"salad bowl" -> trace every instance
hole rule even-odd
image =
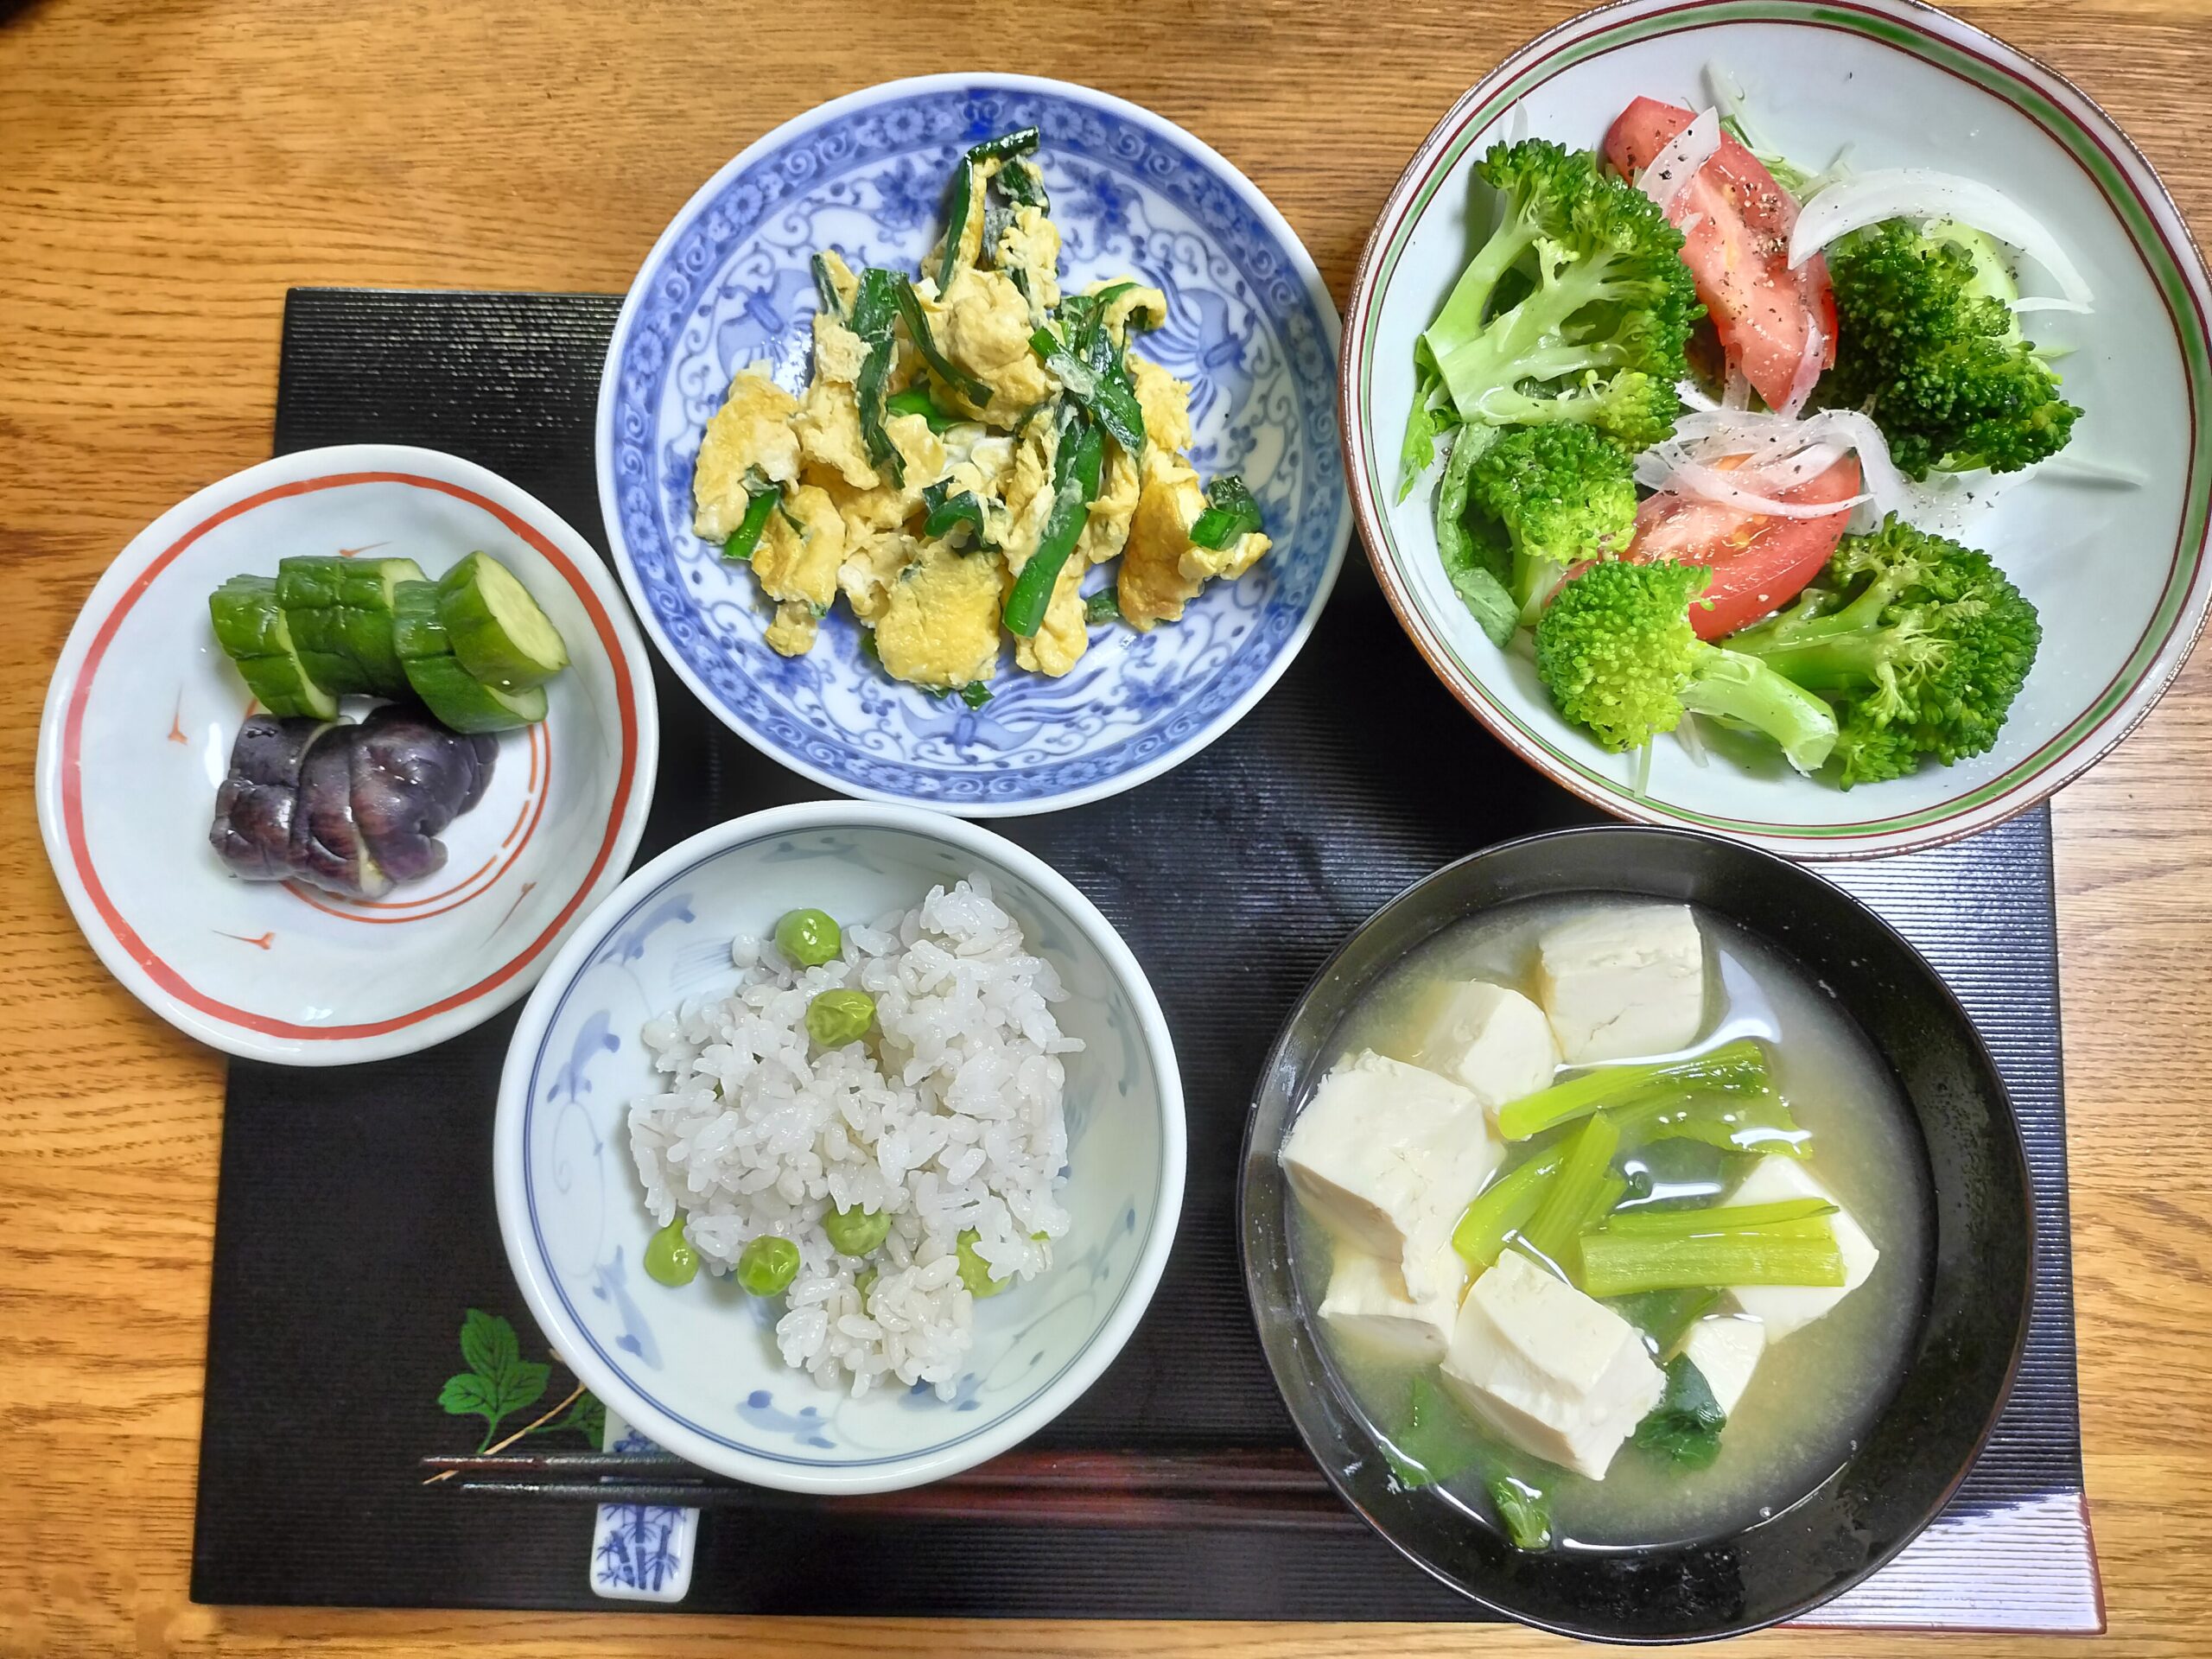
[[[681,680],[730,728],[780,763],[842,793],[991,817],[1055,810],[1129,788],[1197,753],[1262,697],[1300,650],[1333,584],[1351,525],[1337,428],[1335,306],[1298,237],[1254,185],[1218,154],[1162,118],[1092,89],[1021,75],[977,73],[893,81],[831,101],[769,133],[728,164],[683,207],[647,257],[626,301],[607,356],[596,426],[600,497],[616,567],[649,636]],[[1241,582],[1214,584],[1173,626],[1097,629],[1075,671],[1057,680],[1002,667],[981,709],[891,680],[868,656],[849,613],[833,608],[808,655],[781,657],[766,642],[773,612],[753,576],[693,532],[693,467],[705,429],[739,368],[763,361],[787,390],[805,385],[814,297],[810,255],[833,245],[849,260],[912,268],[940,232],[943,182],[968,144],[1027,124],[1043,134],[1038,161],[1065,238],[1060,274],[1071,285],[1132,271],[1167,296],[1168,318],[1138,349],[1192,387],[1193,461],[1209,473],[1240,471],[1257,498],[1274,548]]]
[[[2142,718],[2179,670],[2207,612],[2207,499],[2212,499],[2212,362],[2205,321],[2212,291],[2183,220],[2146,161],[2095,104],[2052,71],[1955,18],[1911,1],[1629,0],[1575,18],[1516,53],[1457,103],[1414,156],[1377,221],[1362,260],[1344,332],[1343,397],[1350,484],[1370,558],[1405,629],[1441,679],[1504,745],[1551,779],[1612,814],[1644,823],[1707,830],[1801,858],[1881,855],[1967,835],[2033,804],[2095,763]],[[1955,536],[1989,554],[2041,614],[2042,649],[1994,747],[1977,757],[1846,791],[1732,740],[1719,753],[1663,737],[1639,752],[1610,755],[1556,711],[1524,644],[1493,645],[1443,573],[1427,486],[1398,499],[1399,443],[1415,392],[1414,348],[1484,231],[1469,199],[1473,165],[1494,142],[1531,137],[1592,149],[1635,98],[1706,107],[1716,75],[1732,86],[1762,144],[1812,171],[1919,167],[1965,175],[1994,187],[2055,237],[2094,293],[2088,314],[2040,308],[2025,318],[2038,345],[2058,349],[2063,396],[2083,410],[2066,452],[2031,471],[1974,485],[1983,504]]]

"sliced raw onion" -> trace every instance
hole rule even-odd
[[[1751,385],[1739,366],[1730,364],[1719,407],[1730,410],[1745,410],[1751,407]]]
[[[1824,471],[1846,452],[1858,455],[1864,490],[1859,504],[1870,507],[1875,518],[1894,512],[1917,522],[1934,500],[1933,488],[1911,485],[1895,467],[1879,429],[1869,416],[1858,410],[1829,410],[1795,421],[1770,410],[1688,410],[1679,418],[1674,436],[1639,454],[1634,468],[1637,481],[1647,487],[1732,501],[1750,511],[1772,511],[1759,504],[1762,492],[1785,488]],[[1677,480],[1685,467],[1719,472],[1719,463],[1731,461],[1739,463],[1720,483],[1732,494],[1712,498],[1707,491]],[[1841,509],[1834,503],[1780,516],[1815,517]]]
[[[1806,335],[1799,364],[1794,374],[1790,388],[1779,413],[1786,418],[1796,418],[1802,411],[1825,367],[1827,344],[1817,305],[1806,309]]]
[[[1787,501],[1775,496],[1761,494],[1737,482],[1735,473],[1725,472],[1704,463],[1688,462],[1675,470],[1668,486],[1675,493],[1736,507],[1764,516],[1795,519],[1824,518],[1847,511],[1872,498],[1865,493],[1839,500],[1809,503]]]
[[[2059,242],[2031,213],[1996,188],[1983,182],[1928,168],[1908,168],[1875,170],[1845,178],[1820,191],[1805,204],[1790,238],[1789,259],[1796,268],[1840,237],[1866,226],[1891,219],[1959,220],[2018,250],[2045,268],[2069,302],[2085,307],[2094,298],[2090,288]]]
[[[1694,766],[1702,768],[1707,765],[1707,752],[1703,742],[1697,715],[1691,711],[1684,710],[1674,731],[1676,738]]]
[[[1755,467],[1738,467],[1732,474],[1737,483],[1758,493],[1777,493],[1809,481],[1823,474],[1850,452],[1848,446],[1829,441],[1811,445],[1785,460],[1771,461]]]
[[[1675,204],[1697,173],[1719,149],[1722,137],[1718,111],[1710,107],[1698,113],[1686,127],[1659,150],[1648,166],[1639,172],[1635,181],[1637,188],[1649,195],[1671,220]]]
[[[1872,418],[1860,410],[1824,410],[1808,424],[1819,424],[1824,435],[1847,445],[1859,459],[1863,486],[1878,518],[1894,512],[1908,518],[1916,517],[1922,493],[1906,480],[1891,459],[1885,439]]]

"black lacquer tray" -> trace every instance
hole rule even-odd
[[[1188,1192],[1174,1255],[1147,1318],[1112,1370],[1064,1417],[1018,1451],[950,1484],[870,1499],[803,1500],[705,1480],[671,1459],[607,1460],[578,1433],[537,1434],[501,1457],[472,1462],[483,1423],[440,1408],[467,1309],[511,1319],[525,1357],[546,1357],[504,1262],[491,1200],[490,1128],[509,1017],[412,1058],[328,1071],[232,1063],[222,1156],[193,1578],[195,1600],[238,1604],[603,1608],[590,1567],[601,1497],[701,1508],[686,1610],[896,1615],[1465,1620],[1484,1615],[1408,1564],[1338,1504],[1304,1453],[1272,1384],[1245,1303],[1234,1224],[1237,1155],[1254,1076],[1281,1021],[1313,971],[1357,923],[1408,883],[1474,848],[1592,816],[1500,750],[1436,683],[1404,639],[1358,551],[1296,666],[1238,728],[1173,773],[1103,803],[995,825],[1055,864],[1101,906],[1147,969],[1175,1033],[1189,1104]],[[2072,1319],[2049,819],[2041,809],[1963,844],[1825,872],[1876,907],[1933,959],[1979,1020],[2005,1074],[2026,1136],[2044,1241],[2024,1364],[1997,1435],[1943,1519],[1901,1557],[1821,1616],[1831,1624],[2085,1630],[2103,1622],[2082,1493]],[[612,296],[296,290],[286,312],[275,448],[399,442],[454,451],[513,479],[602,546],[591,444],[601,358],[620,302]],[[641,859],[721,818],[823,792],[732,736],[664,671],[660,781]],[[546,1396],[506,1427],[519,1427],[569,1386],[557,1364]]]

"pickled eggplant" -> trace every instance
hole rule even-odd
[[[274,578],[239,575],[226,582],[209,597],[211,620],[219,644],[238,669],[252,696],[275,716],[311,716],[326,721],[337,715],[337,698],[314,681],[295,645]]]
[[[354,813],[352,790],[353,766],[360,739],[360,728],[345,724],[321,735],[308,750],[302,768],[298,802],[294,813],[289,853],[293,877],[341,895],[375,900],[389,893],[397,883],[376,860]]]
[[[410,684],[394,643],[393,591],[403,582],[423,580],[422,569],[410,558],[365,559],[320,556],[288,557],[279,561],[276,590],[291,639],[309,676],[326,693],[406,696]]]
[[[290,845],[303,760],[315,741],[334,728],[333,721],[256,713],[246,719],[233,746],[228,775],[219,789],[210,843],[232,872],[249,880],[283,880],[291,877]]]
[[[435,838],[452,821],[480,801],[495,767],[497,740],[486,734],[457,734],[396,706],[387,705],[372,712],[360,728],[353,749],[350,791],[353,817],[377,864],[397,882],[420,880],[444,867],[447,849]]]
[[[219,790],[210,842],[232,872],[248,880],[301,880],[344,896],[372,899],[442,868],[448,855],[438,834],[481,801],[496,767],[497,740],[488,736],[455,734],[404,708],[377,709],[361,725],[256,714],[244,722],[233,747],[228,775]]]

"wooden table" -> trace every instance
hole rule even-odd
[[[1364,232],[1406,157],[1451,99],[1516,42],[1573,9],[1478,0],[1395,7],[1318,0],[1100,6],[563,3],[60,0],[0,7],[0,1653],[556,1653],[852,1652],[1388,1655],[1534,1651],[1562,1644],[1514,1629],[787,1622],[401,1612],[229,1611],[190,1605],[186,1591],[223,1065],[140,1007],[101,969],[66,910],[40,847],[29,781],[46,680],[79,605],[103,566],[143,524],[194,488],[267,455],[283,292],[298,283],[623,290],[659,229],[699,181],[761,131],[832,94],[902,73],[989,65],[1084,79],[1150,105],[1218,146],[1284,209],[1342,301]],[[2089,1486],[2117,1651],[2179,1655],[2212,1652],[2212,1140],[2197,1119],[2212,1072],[2212,656],[2202,657],[2130,745],[2056,804],[2076,1262]],[[2212,0],[2005,1],[1961,9],[2074,77],[2127,125],[2197,223],[2212,226],[2212,151],[2201,76],[2212,58]],[[2078,1650],[2069,1644],[1824,1634],[1760,1637],[1744,1650],[1823,1656]]]

